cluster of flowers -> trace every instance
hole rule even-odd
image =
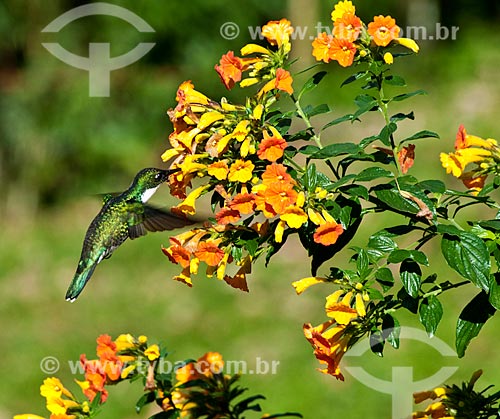
[[[331,375],[343,381],[344,377],[340,370],[340,363],[343,356],[357,341],[357,337],[361,335],[366,314],[366,306],[370,300],[367,291],[362,283],[351,284],[346,281],[334,281],[341,284],[341,288],[326,297],[325,311],[330,320],[324,322],[317,326],[313,326],[309,323],[304,324],[303,329],[305,337],[313,347],[315,356],[320,363],[326,367],[318,370],[324,373]],[[316,277],[306,277],[292,284],[298,295],[314,284],[333,282],[326,278]]]
[[[440,158],[442,165],[447,172],[460,179],[466,187],[477,193],[484,187],[485,181],[489,174],[498,175],[498,169],[500,162],[500,149],[495,139],[484,139],[467,133],[463,125],[460,125],[455,142],[455,152],[449,153],[441,153]],[[470,164],[475,164],[475,168],[471,170],[465,171],[466,166]]]
[[[109,394],[106,386],[113,385],[126,380],[136,379],[142,376],[145,392],[154,392],[154,401],[165,411],[178,410],[182,417],[186,417],[193,404],[189,394],[194,390],[186,387],[186,383],[192,380],[208,380],[221,372],[224,365],[221,354],[214,352],[210,352],[204,355],[197,360],[186,363],[175,370],[175,381],[165,389],[162,381],[157,380],[158,364],[158,359],[165,355],[165,351],[156,344],[149,345],[146,335],[136,338],[129,334],[123,334],[113,341],[109,335],[102,335],[97,338],[97,359],[88,360],[84,354],[79,358],[84,371],[84,381],[76,381],[87,400],[79,401],[62,383],[58,378],[52,377],[45,379],[40,389],[41,396],[45,397],[47,410],[51,413],[50,419],[83,419],[93,417],[99,406],[106,402]],[[14,419],[44,419],[39,416],[31,414],[16,415]]]
[[[174,278],[192,286],[191,275],[197,273],[200,262],[206,262],[208,277],[216,273],[217,277],[240,289],[247,289],[245,275],[249,273],[251,262],[264,249],[243,256],[240,245],[235,244],[235,235],[251,235],[262,244],[270,240],[281,244],[286,228],[297,230],[307,222],[317,224],[314,240],[325,245],[333,244],[344,229],[325,209],[322,203],[328,196],[328,192],[320,188],[309,194],[300,183],[300,168],[293,170],[287,164],[285,152],[288,145],[281,132],[267,120],[270,108],[281,91],[292,94],[291,75],[282,68],[291,48],[289,37],[292,31],[289,20],[271,21],[263,27],[263,33],[270,45],[269,49],[253,44],[247,45],[241,49],[242,55],[257,54],[252,58],[237,58],[231,51],[224,55],[216,69],[226,87],[232,88],[237,81],[243,87],[264,81],[263,87],[243,106],[230,104],[224,98],[219,104],[196,90],[191,82],[182,82],[177,93],[177,106],[168,112],[174,128],[169,138],[171,146],[162,156],[163,161],[173,160],[170,167],[180,169],[169,178],[171,194],[184,200],[172,210],[187,215],[196,214],[195,201],[203,195],[213,191],[212,204],[217,208],[214,225],[196,229],[171,238],[170,247],[162,249],[170,260],[182,266],[183,272]],[[234,260],[241,267],[234,276],[226,275],[226,265]],[[187,194],[187,189],[195,178],[207,178],[204,183]],[[250,222],[256,214],[264,216],[260,222]],[[242,80],[242,74],[247,72],[250,76]]]
[[[424,410],[414,412],[412,416],[413,419],[423,418],[428,419],[478,418],[479,419],[498,417],[498,401],[500,397],[500,393],[497,392],[492,395],[485,395],[485,391],[492,387],[492,385],[481,391],[474,390],[474,386],[482,374],[482,370],[478,370],[472,374],[471,379],[460,386],[454,385],[447,385],[433,389],[433,390],[414,393],[414,401],[417,405],[427,400],[431,402]]]
[[[373,21],[366,26],[355,13],[355,7],[350,0],[337,2],[331,14],[333,29],[331,34],[324,32],[318,35],[313,42],[313,54],[317,60],[326,62],[336,61],[343,67],[351,66],[354,62],[365,61],[372,61],[381,57],[386,64],[393,64],[394,56],[384,48],[399,44],[415,52],[420,51],[418,46],[413,39],[399,37],[400,29],[392,17],[380,15],[375,17]]]

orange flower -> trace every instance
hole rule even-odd
[[[335,243],[340,235],[344,232],[343,228],[341,224],[337,224],[334,220],[330,222],[327,222],[319,226],[316,230],[313,236],[314,242],[327,246]]]
[[[293,94],[293,86],[292,88],[293,79],[289,71],[285,70],[279,67],[276,71],[275,88],[286,92],[290,94],[290,95]]]
[[[293,28],[290,21],[284,18],[280,19],[282,20],[276,21],[270,21],[262,27],[262,34],[267,40],[271,45],[276,45],[279,47],[284,43],[288,43],[290,35],[293,33]]]
[[[112,341],[111,336],[107,335],[108,334],[103,334],[98,337],[96,341],[97,343],[97,348],[96,350],[97,354],[101,360],[117,360],[116,353],[116,344]]]
[[[344,381],[344,378],[340,370],[340,361],[347,350],[347,346],[349,342],[350,336],[345,334],[345,326],[341,325],[335,325],[335,320],[331,320],[314,327],[309,323],[303,325],[303,331],[306,338],[313,347],[315,356],[321,363],[327,366],[323,369],[318,370],[322,372],[333,376],[339,380]]]
[[[264,185],[269,185],[276,182],[288,184],[295,184],[292,177],[287,173],[287,169],[284,165],[280,164],[273,163],[273,164],[267,166],[266,169],[262,175],[262,180]]]
[[[463,149],[468,147],[467,139],[467,133],[463,124],[461,124],[457,133],[454,148],[455,146],[455,150],[458,150]]]
[[[217,223],[221,225],[225,225],[236,222],[241,218],[240,212],[237,210],[224,207],[215,215]]]
[[[210,375],[221,373],[224,365],[224,362],[220,353],[216,352],[208,352],[198,359],[197,366],[197,370],[201,373],[206,376],[212,376]]]
[[[224,251],[222,250],[213,242],[205,241],[207,242],[201,242],[198,247],[197,251],[195,252],[195,256],[201,261],[205,262],[208,266],[217,266],[220,262],[224,256]]]
[[[480,176],[475,176],[475,174],[472,170],[472,172],[464,172],[460,177],[460,178],[465,186],[469,189],[470,189],[474,190],[476,194],[483,189],[487,176],[488,175]]]
[[[228,205],[233,210],[235,210],[242,214],[249,214],[253,212],[255,207],[255,195],[250,193],[240,193],[235,196]]]
[[[270,137],[268,133],[264,130],[264,138],[259,145],[258,149],[257,154],[260,159],[264,159],[269,161],[274,162],[283,156],[284,150],[287,146],[286,142],[283,138],[274,136]]]
[[[225,86],[228,90],[232,89],[237,82],[241,81],[243,66],[243,62],[239,57],[235,57],[233,51],[228,51],[228,53],[222,56],[220,61],[220,65],[215,65],[215,69],[220,77]]]
[[[275,182],[268,186],[263,193],[263,196],[268,204],[270,205],[277,214],[283,213],[288,206],[293,205],[296,201],[298,194],[294,189],[292,185]]]
[[[172,263],[179,264],[184,268],[188,267],[190,263],[191,253],[183,247],[179,245],[175,244],[167,248],[162,247],[162,251],[169,259]]]
[[[80,362],[85,372],[85,388],[80,384],[85,395],[88,399],[92,402],[97,394],[101,392],[101,397],[100,402],[103,403],[106,401],[108,394],[107,390],[104,387],[106,380],[106,376],[103,370],[103,368],[99,360],[87,360],[85,355],[80,355]]]
[[[313,48],[313,55],[317,61],[323,61],[326,63],[328,63],[334,59],[332,47],[335,38],[331,35],[324,32],[318,35],[314,40],[312,44]]]
[[[401,170],[403,174],[406,174],[411,167],[412,167],[414,163],[415,153],[415,145],[413,144],[409,144],[409,145],[402,148],[398,153],[398,159]]]
[[[349,40],[335,38],[332,43],[331,50],[332,48],[333,59],[337,61],[341,66],[346,67],[352,65],[356,51],[357,51],[356,47],[353,43],[348,41]]]
[[[400,28],[396,25],[396,21],[390,16],[384,16],[380,15],[375,17],[374,16],[374,21],[369,23],[368,28],[368,32],[373,38],[373,40],[376,45],[385,47],[393,40],[399,37]]]
[[[354,42],[358,38],[362,28],[362,23],[360,18],[351,13],[345,13],[341,18],[337,19],[334,23],[333,35],[337,38],[346,40],[350,42]]]

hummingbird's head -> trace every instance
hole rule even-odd
[[[169,175],[177,170],[166,170],[155,168],[145,168],[138,172],[132,184],[132,188],[141,191],[142,201],[145,202],[151,197],[159,186],[163,183],[167,181]]]

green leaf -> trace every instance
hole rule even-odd
[[[416,314],[418,311],[419,300],[416,298],[414,298],[407,293],[404,287],[402,288],[401,288],[397,295],[398,298],[401,302],[402,307],[406,308],[408,310],[414,314]]]
[[[407,213],[414,214],[419,213],[420,209],[417,204],[410,200],[404,199],[397,189],[376,189],[375,193],[378,199],[387,205],[387,209],[395,209],[395,210]]]
[[[370,111],[376,110],[378,107],[378,103],[374,97],[367,95],[359,95],[355,100],[356,105],[358,106],[358,110],[353,114],[353,119],[356,119],[363,114]]]
[[[456,229],[452,234],[444,233],[441,243],[441,251],[449,266],[465,278],[468,279],[478,287],[488,292],[490,287],[490,255],[484,242],[480,238],[473,234]],[[441,227],[438,231],[443,230]],[[453,231],[453,228],[449,230]]]
[[[428,93],[423,90],[419,90],[409,93],[401,94],[396,96],[391,99],[393,101],[402,101],[409,98],[419,95],[423,95]]]
[[[406,82],[402,77],[395,75],[390,75],[386,77],[384,77],[385,82],[390,85],[396,86],[400,86],[402,87],[406,86]]]
[[[383,335],[379,330],[375,330],[369,335],[370,348],[372,352],[379,356],[382,356],[385,342]]]
[[[490,285],[489,300],[490,304],[496,309],[500,309],[500,286],[497,282],[497,280],[493,280]]]
[[[315,106],[316,107],[309,106],[304,109],[304,112],[308,119],[318,115],[330,112],[330,109],[327,104],[322,104]]]
[[[326,75],[328,73],[325,71],[320,71],[312,76],[311,78],[307,80],[298,95],[298,99],[299,101],[303,94],[311,91],[314,90]]]
[[[396,131],[398,127],[396,123],[392,122],[389,123],[389,124],[383,127],[379,135],[379,138],[382,143],[387,146],[391,146],[391,138],[392,134]]]
[[[311,145],[307,145],[303,147],[302,147],[298,150],[299,152],[305,155],[312,155],[321,150],[318,146]]]
[[[437,180],[426,180],[418,183],[417,184],[418,187],[425,191],[425,190],[434,193],[443,194],[446,190],[446,186],[443,181]]]
[[[244,243],[244,245],[248,252],[251,257],[254,257],[257,250],[259,246],[257,239],[252,239],[254,240],[246,240]]]
[[[366,71],[360,71],[350,76],[345,80],[342,82],[341,87],[343,87],[343,86],[351,83],[358,80],[368,74],[368,72]]]
[[[341,123],[346,121],[350,121],[353,120],[353,114],[347,114],[343,116],[335,119],[331,121],[322,127],[320,131],[324,131],[326,129],[330,127]]]
[[[316,189],[317,183],[317,175],[316,168],[315,164],[309,164],[307,168],[306,172],[304,176],[304,183],[307,190],[307,191],[312,192]]]
[[[443,315],[443,309],[441,304],[437,297],[433,295],[430,295],[422,300],[419,309],[419,317],[420,321],[425,328],[431,338],[435,333]]]
[[[337,143],[326,146],[313,154],[308,158],[313,159],[325,159],[335,157],[341,155],[349,155],[358,153],[363,150],[357,144],[353,143]]]
[[[361,279],[364,279],[369,272],[369,261],[368,256],[365,250],[363,249],[359,249],[357,256],[356,262],[356,266],[358,274]]]
[[[400,348],[399,347],[399,342],[400,330],[401,330],[399,322],[396,318],[389,314],[386,314],[382,320],[382,332],[385,339],[390,345],[396,349]]]
[[[412,112],[411,112],[407,114],[402,113],[398,113],[390,117],[390,121],[393,122],[399,122],[406,119],[414,120],[415,118],[413,110]]]
[[[355,180],[358,181],[370,181],[376,179],[385,177],[388,178],[394,177],[393,173],[390,171],[380,167],[374,166],[376,167],[370,167],[361,171],[356,177]]]
[[[135,408],[137,413],[140,413],[141,409],[147,404],[151,403],[155,401],[155,392],[153,391],[149,391],[151,392],[144,393],[137,402]]]
[[[389,237],[385,235],[379,234],[375,234],[370,237],[368,243],[368,247],[377,250],[381,251],[383,253],[388,253],[393,251],[398,248],[396,242]]]
[[[472,299],[464,308],[459,316],[456,328],[456,347],[458,355],[461,359],[464,355],[467,347],[472,339],[478,335],[483,326],[490,317],[495,313],[495,309],[491,305],[488,300],[488,295],[483,291],[482,291]]]
[[[396,264],[408,259],[423,265],[428,266],[428,260],[426,254],[418,250],[394,249],[390,254],[387,260],[389,264],[390,263]]]
[[[400,143],[401,144],[424,138],[440,138],[438,134],[432,131],[427,130],[423,130],[413,134],[413,135],[402,140]]]
[[[401,280],[406,291],[412,298],[417,298],[419,294],[422,273],[419,264],[409,259],[405,259],[400,266],[400,274]]]

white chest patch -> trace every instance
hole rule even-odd
[[[146,203],[154,194],[158,188],[160,186],[158,186],[154,188],[146,189],[143,193],[141,199],[143,203]]]

